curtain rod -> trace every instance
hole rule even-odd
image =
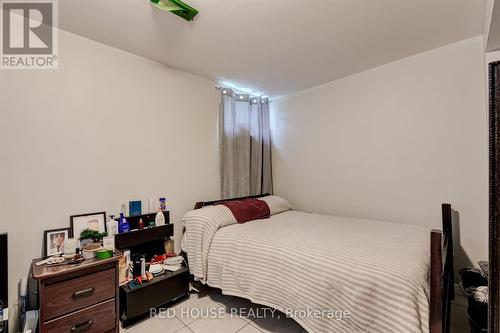
[[[219,91],[223,89],[227,89],[225,88],[227,87],[215,86],[214,85],[214,89]],[[249,93],[248,93],[236,93],[239,94],[244,95],[257,96]],[[260,97],[267,98],[270,100],[270,98],[269,97],[265,95],[261,95]],[[236,89],[234,89],[229,87],[226,88],[228,89],[229,89],[233,91]]]
[[[251,98],[249,99],[259,98],[262,103],[266,103],[267,104],[271,102],[271,98],[270,98],[267,96],[257,96],[252,94],[244,93],[235,93],[235,95],[238,95],[242,97],[240,98],[244,98],[241,96],[245,95],[249,97]],[[224,89],[228,89],[234,92],[235,91],[231,88],[227,88],[219,86],[216,86],[213,88],[219,91],[220,91]]]

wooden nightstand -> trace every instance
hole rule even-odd
[[[119,332],[118,310],[119,306],[118,260],[122,257],[122,253],[117,253],[112,258],[104,260],[88,259],[77,265],[64,265],[52,267],[45,265],[38,266],[34,264],[42,259],[33,260],[33,278],[39,281],[40,312],[39,329],[40,333],[53,332],[93,332],[97,333],[108,332]]]

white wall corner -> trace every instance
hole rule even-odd
[[[494,5],[494,0],[486,0],[485,10],[484,19],[483,35],[484,47],[485,51],[487,48],[489,35],[492,18],[493,11]]]

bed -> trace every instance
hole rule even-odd
[[[453,286],[451,236],[451,206],[443,203],[443,233],[420,226],[315,214],[289,210],[279,212],[266,219],[256,220],[241,224],[236,222],[230,210],[214,201],[197,203],[194,210],[185,216],[184,221],[186,229],[184,249],[187,253],[190,269],[195,279],[212,287],[220,288],[224,294],[246,298],[253,302],[274,308],[290,316],[310,333],[337,332],[436,333],[449,332],[449,304],[452,297]]]

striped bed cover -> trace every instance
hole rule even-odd
[[[277,309],[291,316],[310,333],[337,332],[421,333],[429,332],[429,297],[430,257],[429,229],[421,226],[331,216],[293,211],[289,211],[274,215],[270,219],[250,221],[244,224],[237,224],[229,209],[221,205],[207,207],[189,212],[184,219],[186,229],[187,251],[191,272],[197,280],[222,290],[225,294],[247,298],[253,302]]]

